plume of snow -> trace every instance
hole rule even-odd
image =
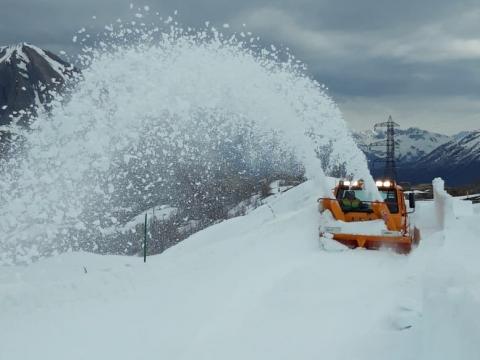
[[[180,164],[205,151],[215,152],[207,131],[199,133],[198,129],[231,129],[240,124],[252,124],[259,133],[275,130],[303,163],[307,177],[317,180],[320,195],[328,196],[331,192],[314,149],[331,143],[331,158],[345,163],[348,172],[364,179],[370,189],[376,189],[370,176],[364,156],[355,144],[336,104],[316,81],[307,76],[305,67],[287,53],[280,57],[275,47],[261,48],[254,37],[227,37],[213,28],[186,31],[169,18],[162,24],[151,26],[129,25],[119,22],[106,32],[96,45],[85,47],[81,60],[87,66],[68,104],[55,103],[51,116],[40,114],[34,123],[33,131],[26,135],[26,152],[4,164],[0,185],[0,249],[5,261],[15,256],[31,256],[31,248],[61,251],[81,247],[81,242],[95,240],[102,228],[110,228],[116,224],[113,207],[134,189],[135,201],[148,203],[164,189],[161,179],[144,176],[151,167],[159,169],[154,175],[174,173]],[[205,173],[212,171],[212,164],[205,164]],[[191,149],[203,142],[204,148]],[[82,31],[77,36],[91,37]],[[307,134],[316,133],[315,141]],[[129,162],[137,158],[135,167]],[[164,161],[169,155],[174,161]]]

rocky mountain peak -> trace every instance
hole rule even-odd
[[[16,120],[21,125],[28,125],[28,116],[24,115],[33,112],[37,106],[47,106],[52,99],[54,93],[62,90],[69,79],[73,78],[78,71],[73,66],[49,51],[27,43],[21,43],[0,48],[0,125],[7,125]]]

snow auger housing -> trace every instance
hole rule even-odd
[[[413,246],[420,241],[420,231],[409,223],[408,214],[413,212],[415,207],[415,201],[412,193],[409,194],[409,208],[414,209],[408,212],[403,189],[393,181],[386,180],[376,182],[379,191],[385,201],[369,201],[365,198],[367,194],[362,181],[341,181],[334,189],[334,198],[318,198],[320,212],[329,210],[339,226],[325,226],[320,228],[320,236],[332,238],[351,248],[362,247],[369,249],[391,248],[400,253],[409,253]],[[363,222],[373,220],[384,220],[386,229],[377,234],[353,233],[356,231],[342,232],[342,222]]]

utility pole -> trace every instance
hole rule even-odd
[[[375,131],[379,128],[386,128],[386,140],[375,142],[369,145],[369,147],[386,147],[386,154],[385,158],[379,161],[386,163],[385,164],[383,177],[386,179],[396,180],[397,175],[396,171],[395,152],[395,145],[399,145],[399,143],[395,141],[395,128],[400,125],[394,122],[391,116],[389,116],[388,121],[375,124],[374,129]]]

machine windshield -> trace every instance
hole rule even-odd
[[[372,210],[371,202],[373,200],[368,196],[368,192],[363,189],[339,189],[337,193],[337,198],[343,211],[350,212],[348,211],[371,212]],[[379,190],[380,194],[387,205],[391,213],[398,213],[398,203],[395,189],[389,190],[383,189]]]

